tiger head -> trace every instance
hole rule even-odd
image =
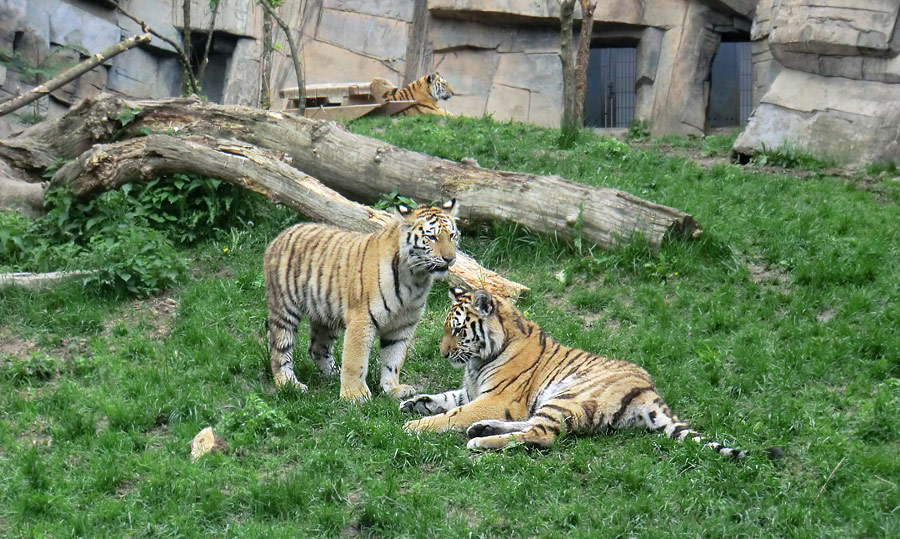
[[[428,85],[428,91],[432,98],[436,100],[442,99],[446,100],[453,96],[454,92],[448,81],[437,72],[433,72],[425,76],[425,81]]]
[[[456,251],[459,235],[455,220],[457,212],[457,204],[454,198],[439,206],[422,206],[412,209],[403,204],[398,205],[396,210],[401,224],[400,246],[410,267],[416,271],[425,271],[437,277],[444,277],[456,260]]]
[[[507,335],[498,312],[518,312],[503,298],[495,298],[486,290],[467,291],[461,288],[451,288],[450,297],[454,302],[448,314],[444,327],[444,334],[440,347],[440,353],[456,367],[475,366],[494,359],[503,349]]]

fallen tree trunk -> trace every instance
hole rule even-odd
[[[149,132],[168,132],[242,141],[264,149],[288,155],[293,167],[315,177],[342,194],[358,201],[373,201],[394,189],[423,202],[454,196],[460,200],[461,217],[478,223],[497,219],[517,222],[533,231],[573,239],[580,233],[582,240],[608,249],[639,234],[656,247],[667,237],[696,237],[702,231],[692,216],[670,207],[655,204],[615,189],[589,187],[554,176],[543,176],[486,169],[412,152],[349,131],[335,123],[241,107],[217,105],[189,98],[130,102],[110,97],[81,103],[59,119],[34,126],[18,137],[0,141],[0,156],[22,168],[43,169],[59,157],[73,159],[96,143]],[[125,110],[140,110],[136,119],[123,130],[118,115]]]
[[[282,155],[239,141],[218,140],[207,137],[177,137],[165,135],[152,135],[105,145],[97,145],[57,171],[51,179],[51,187],[68,186],[78,198],[89,198],[127,183],[145,180],[171,173],[191,173],[214,177],[233,183],[290,207],[316,221],[326,222],[362,232],[372,232],[393,219],[388,212],[378,210],[350,201],[312,177],[297,170],[284,162]],[[527,288],[480,266],[470,256],[460,252],[451,272],[451,280],[474,288],[483,287],[494,293],[514,298]]]

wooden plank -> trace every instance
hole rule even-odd
[[[377,112],[377,114],[390,115],[397,114],[406,110],[415,105],[417,102],[413,100],[403,100],[401,101],[393,101],[385,102]]]
[[[311,84],[305,86],[306,95],[308,98],[321,97],[342,97],[356,95],[367,95],[371,94],[371,82],[350,82],[346,83],[333,83]],[[299,95],[297,87],[289,87],[279,91],[280,97],[297,99]]]
[[[365,105],[356,105],[329,107],[307,108],[305,116],[312,119],[339,120],[350,120],[358,118],[367,114],[378,108],[379,104],[369,104]]]

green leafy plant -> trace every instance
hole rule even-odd
[[[267,437],[284,433],[290,426],[290,422],[281,410],[271,406],[257,394],[251,394],[246,397],[243,406],[239,409],[229,413],[221,420],[216,430],[218,430],[229,437],[237,445],[251,445]]]
[[[399,193],[396,189],[390,193],[383,195],[372,207],[379,210],[385,210],[396,207],[401,204],[405,205],[411,208],[415,208],[418,204],[413,199],[399,194]]]
[[[630,141],[640,141],[648,139],[650,136],[649,121],[645,119],[635,119],[629,124],[626,140]]]

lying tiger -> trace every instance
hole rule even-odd
[[[414,81],[405,87],[394,91],[392,95],[388,97],[386,101],[417,101],[415,105],[402,112],[406,115],[417,114],[434,114],[449,116],[448,112],[438,107],[438,100],[446,100],[453,96],[454,92],[448,81],[437,72],[432,72]]]
[[[454,287],[449,293],[454,302],[447,317],[440,352],[455,366],[465,368],[464,388],[433,395],[418,395],[401,403],[401,411],[435,415],[407,422],[404,427],[409,432],[458,430],[467,429],[469,449],[500,449],[515,441],[547,447],[561,431],[586,432],[608,428],[641,427],[663,431],[667,437],[682,440],[689,438],[731,458],[744,459],[750,452],[706,440],[673,415],[660,396],[647,371],[632,363],[603,357],[557,343],[545,334],[538,325],[524,317],[509,301],[482,290],[471,292]],[[773,458],[783,454],[779,448],[770,448],[765,451]]]

